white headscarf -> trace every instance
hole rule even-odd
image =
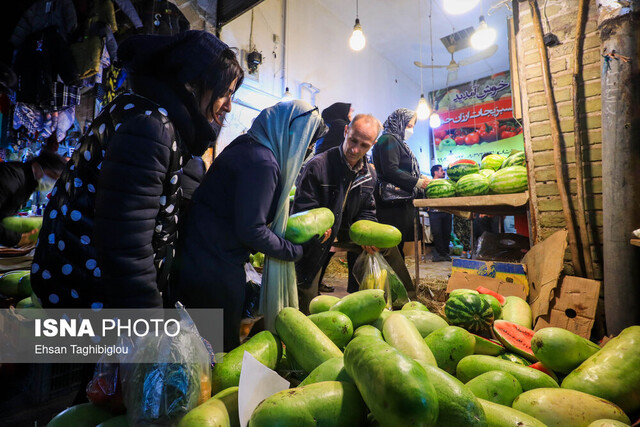
[[[303,101],[295,100],[280,103],[265,109],[256,117],[248,133],[252,138],[272,151],[280,167],[282,189],[275,216],[270,228],[277,236],[284,237],[289,214],[289,193],[298,175],[308,148],[317,129],[323,123],[318,109]],[[275,319],[280,310],[289,306],[298,308],[297,286],[294,263],[266,257],[261,290],[261,303],[260,310],[264,315],[266,327],[273,332]]]

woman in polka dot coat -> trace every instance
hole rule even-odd
[[[121,44],[118,55],[129,72],[132,91],[120,95],[96,118],[80,142],[61,177],[52,191],[32,266],[32,287],[43,306],[89,308],[114,307],[133,308],[162,307],[161,293],[167,281],[175,249],[182,191],[180,181],[182,166],[193,156],[200,156],[215,140],[225,114],[231,107],[231,96],[242,83],[243,73],[233,52],[213,35],[203,31],[188,31],[174,36],[132,36]]]

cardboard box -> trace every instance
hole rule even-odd
[[[476,289],[478,286],[482,286],[498,293],[504,296],[516,296],[526,300],[526,291],[524,285],[505,281],[490,277],[471,274],[464,272],[458,271],[452,274],[448,282],[446,292],[449,293],[456,289]]]
[[[559,287],[555,289],[554,296],[549,305],[550,309],[550,313],[540,316],[535,324],[535,330],[551,326],[564,328],[585,338],[589,339],[595,319],[601,284],[599,281],[571,276],[565,276],[562,281]]]
[[[461,258],[454,258],[452,264],[452,274],[459,273],[465,273],[477,276],[483,276],[522,286],[525,290],[525,300],[528,293],[528,285],[525,267],[524,264],[493,261],[489,261],[473,260]]]

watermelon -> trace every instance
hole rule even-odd
[[[468,293],[448,298],[445,307],[445,314],[447,318],[452,325],[459,326],[473,332],[480,332],[490,328],[494,320],[494,314],[490,304],[478,295]]]
[[[480,169],[483,170],[488,170],[495,171],[501,168],[502,164],[507,159],[503,156],[498,154],[490,154],[481,160]]]
[[[462,177],[466,175],[478,173],[480,169],[478,163],[472,160],[468,159],[462,159],[457,161],[450,164],[447,169],[447,174],[452,181],[458,181]]]
[[[494,340],[487,339],[476,334],[472,334],[476,341],[475,343],[474,354],[482,354],[486,355],[497,356],[505,352],[504,346],[498,342]]]
[[[476,173],[463,176],[457,181],[456,186],[456,195],[461,196],[472,196],[483,195],[489,192],[489,182],[488,178],[481,174]]]
[[[440,198],[451,197],[455,196],[455,185],[452,181],[445,179],[434,179],[427,185],[426,190],[426,194],[427,198]]]
[[[524,358],[513,353],[506,352],[501,354],[497,356],[498,358],[516,363],[525,366],[529,366],[531,362],[528,360]]]
[[[501,319],[502,309],[502,307],[500,303],[494,296],[487,294],[480,294],[480,297],[484,299],[488,302],[489,302],[492,308],[494,315],[494,321],[500,319]]]
[[[482,169],[478,172],[482,175],[488,178],[494,174],[496,172],[492,169]]]
[[[517,193],[525,191],[528,187],[527,182],[527,171],[525,167],[521,166],[512,166],[496,171],[489,179],[490,190],[494,193],[503,194]]]
[[[525,153],[523,152],[518,152],[516,153],[511,155],[504,160],[500,168],[501,169],[502,169],[513,166],[525,166],[526,164]]]
[[[537,359],[531,348],[531,343],[534,333],[532,330],[512,322],[501,320],[496,320],[493,324],[493,331],[496,336],[508,350],[525,358],[533,362],[537,362]]]

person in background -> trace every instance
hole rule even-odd
[[[317,295],[321,272],[321,267],[330,255],[329,251],[334,242],[349,243],[349,227],[358,220],[377,221],[375,202],[373,196],[373,180],[365,158],[366,153],[374,146],[382,125],[374,116],[366,114],[360,114],[355,116],[351,123],[343,128],[343,142],[341,146],[332,148],[322,154],[314,156],[304,167],[298,179],[292,209],[292,213],[323,207],[330,209],[336,218],[329,239],[315,252],[308,253],[295,264],[298,281],[299,308],[304,313],[308,313],[310,301]],[[379,248],[368,246],[352,248],[353,244],[349,248],[348,256],[349,266],[349,277],[348,292],[358,291],[358,286],[352,274],[352,268],[358,255],[364,250],[371,254]],[[411,287],[411,278],[396,247],[382,251],[394,270],[400,270],[399,275],[405,271]]]
[[[433,238],[434,253],[432,258],[432,262],[451,261],[449,253],[449,244],[451,236],[452,224],[452,214],[432,208],[428,209],[430,227],[432,232]],[[438,164],[431,167],[431,174],[434,179],[445,179],[445,172],[442,166]]]
[[[217,156],[194,195],[180,242],[178,263],[170,287],[170,301],[180,301],[188,308],[222,308],[224,320],[224,352],[239,346],[239,333],[245,297],[246,274],[244,268],[251,251],[262,252],[265,256],[286,261],[295,261],[321,245],[320,240],[315,238],[302,245],[292,243],[274,233],[269,227],[277,213],[284,179],[283,175],[287,165],[279,164],[278,157],[295,158],[299,168],[289,172],[297,176],[304,156],[312,154],[315,141],[327,130],[317,110],[302,100],[279,103],[262,111],[256,118],[248,132],[238,137]]]
[[[411,137],[416,120],[416,113],[411,110],[401,108],[394,111],[387,119],[384,124],[384,130],[372,152],[373,160],[378,177],[378,190],[375,194],[378,220],[382,223],[392,225],[399,229],[402,234],[402,240],[398,247],[404,259],[403,247],[405,242],[414,241],[414,214],[413,199],[419,190],[423,190],[431,179],[421,175],[417,159],[406,142]],[[381,183],[389,183],[406,193],[413,193],[412,199],[391,202],[383,200],[379,191]]]
[[[0,219],[15,215],[21,207],[23,207],[35,191],[45,194],[51,190],[65,167],[66,161],[62,156],[43,148],[36,157],[26,162],[0,162]],[[31,243],[33,235],[38,233],[37,229],[27,233],[21,233],[4,228],[0,221],[0,244],[9,247],[26,245]]]
[[[344,128],[351,122],[354,111],[350,103],[336,102],[322,111],[322,117],[329,130],[327,134],[316,143],[315,155],[319,154],[330,149],[341,145],[344,139]]]
[[[111,308],[158,308],[163,306],[161,292],[165,289],[175,251],[182,193],[180,171],[191,157],[201,155],[218,137],[213,125],[222,126],[225,115],[231,108],[231,97],[242,82],[244,74],[233,51],[216,37],[204,31],[187,31],[174,36],[135,35],[120,44],[118,55],[129,73],[132,91],[120,95],[94,120],[51,193],[51,199],[44,213],[44,221],[31,270],[32,287],[44,307]]]

